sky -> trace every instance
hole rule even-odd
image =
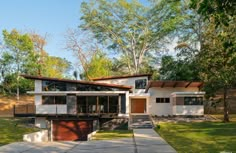
[[[87,0],[0,0],[0,33],[5,29],[9,31],[15,28],[23,33],[33,31],[43,36],[47,33],[47,45],[44,49],[52,56],[58,56],[64,58],[73,63],[76,63],[77,60],[73,53],[65,49],[66,43],[65,35],[67,30],[70,28],[77,28],[80,23],[81,12],[80,11],[80,6],[83,1],[89,1]],[[141,3],[146,4],[147,0],[140,0]],[[0,41],[2,40],[2,34],[0,34]],[[171,44],[171,48],[173,48]]]
[[[43,36],[47,33],[47,45],[45,49],[50,55],[55,56],[63,57],[72,62],[76,60],[72,52],[65,50],[65,40],[64,36],[69,28],[75,28],[79,26],[81,13],[80,12],[80,5],[83,0],[0,0],[0,31],[1,33],[0,40],[2,40],[2,30],[6,29],[6,30],[10,31],[14,28],[22,32],[34,31],[39,34]]]

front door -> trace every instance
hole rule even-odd
[[[131,113],[146,113],[146,99],[131,99]]]

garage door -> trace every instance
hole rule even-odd
[[[68,120],[54,120],[53,123],[53,140],[56,141],[86,141],[87,139],[87,135],[92,132],[92,121],[88,121]]]
[[[131,113],[146,113],[146,99],[131,99]]]

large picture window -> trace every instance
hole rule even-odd
[[[203,105],[203,97],[184,97],[184,105]]]
[[[42,86],[42,90],[45,91],[66,91],[66,83],[62,82],[52,81],[43,81]]]
[[[53,104],[66,104],[66,96],[43,96],[42,99],[42,104],[46,105],[50,104],[48,105]]]
[[[145,89],[146,88],[147,80],[145,79],[138,79],[140,80],[135,80],[135,89]]]

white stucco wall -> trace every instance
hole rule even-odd
[[[32,133],[23,135],[23,141],[30,142],[47,142],[49,140],[48,137],[48,130],[43,130],[41,131]]]
[[[158,87],[153,87],[149,89],[150,99],[149,98],[148,108],[149,114],[154,115],[162,116],[162,115],[166,116],[171,115],[173,115],[173,109],[172,102],[171,93],[176,92],[194,92],[198,91],[198,88],[185,88],[175,87],[177,88],[167,87],[162,88]],[[156,103],[156,98],[159,98],[157,97],[162,98],[170,98],[170,103]]]
[[[45,117],[36,117],[35,120],[35,126],[39,128],[47,128],[47,122]]]
[[[140,77],[124,78],[115,79],[103,80],[99,80],[95,82],[98,82],[112,84],[124,85],[129,86],[133,86],[134,92],[135,93],[144,93],[145,91],[145,89],[134,89],[135,87],[135,80],[144,79],[146,79],[147,80],[147,84],[148,84],[148,77],[146,76],[142,76],[144,77]]]
[[[204,106],[202,105],[198,106],[200,105],[193,105],[189,106],[185,105],[175,105],[177,106],[173,106],[173,112],[174,114],[172,115],[204,115]]]

